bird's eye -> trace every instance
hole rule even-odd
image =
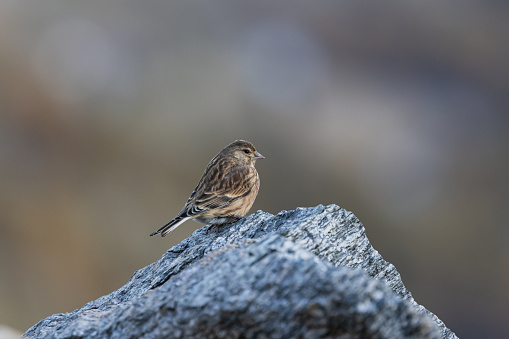
[[[249,154],[250,152],[250,150],[246,149],[245,149],[242,151],[246,154]]]

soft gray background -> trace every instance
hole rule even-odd
[[[501,1],[250,1],[38,1],[0,0],[0,322],[23,331],[49,314],[70,311],[123,285],[134,271],[158,259],[166,249],[188,236],[199,224],[189,221],[165,239],[147,237],[181,209],[210,159],[229,142],[240,138],[252,141],[266,158],[257,164],[263,185],[253,209],[275,213],[301,206],[336,203],[360,217],[375,248],[397,267],[415,299],[440,317],[460,338],[509,338],[507,322],[509,250],[507,216],[509,197],[509,3]]]

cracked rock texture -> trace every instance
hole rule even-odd
[[[198,230],[185,240],[167,251],[158,261],[136,272],[127,283],[118,290],[89,303],[70,313],[53,315],[41,321],[28,330],[23,336],[34,338],[458,338],[436,316],[414,301],[393,265],[385,261],[369,242],[363,226],[353,214],[335,205],[319,206],[312,208],[299,208],[293,211],[284,211],[275,216],[260,211],[234,224],[210,230],[205,227]]]

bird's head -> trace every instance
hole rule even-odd
[[[266,158],[261,154],[257,152],[254,146],[251,142],[242,140],[237,140],[227,146],[223,150],[223,152],[226,152],[238,160],[241,164],[245,165],[249,165],[254,164],[257,159],[262,159]]]

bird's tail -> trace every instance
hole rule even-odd
[[[166,224],[156,231],[149,235],[152,236],[159,234],[163,237],[165,236],[182,224],[184,222],[189,219],[190,219],[190,217],[178,216]]]

